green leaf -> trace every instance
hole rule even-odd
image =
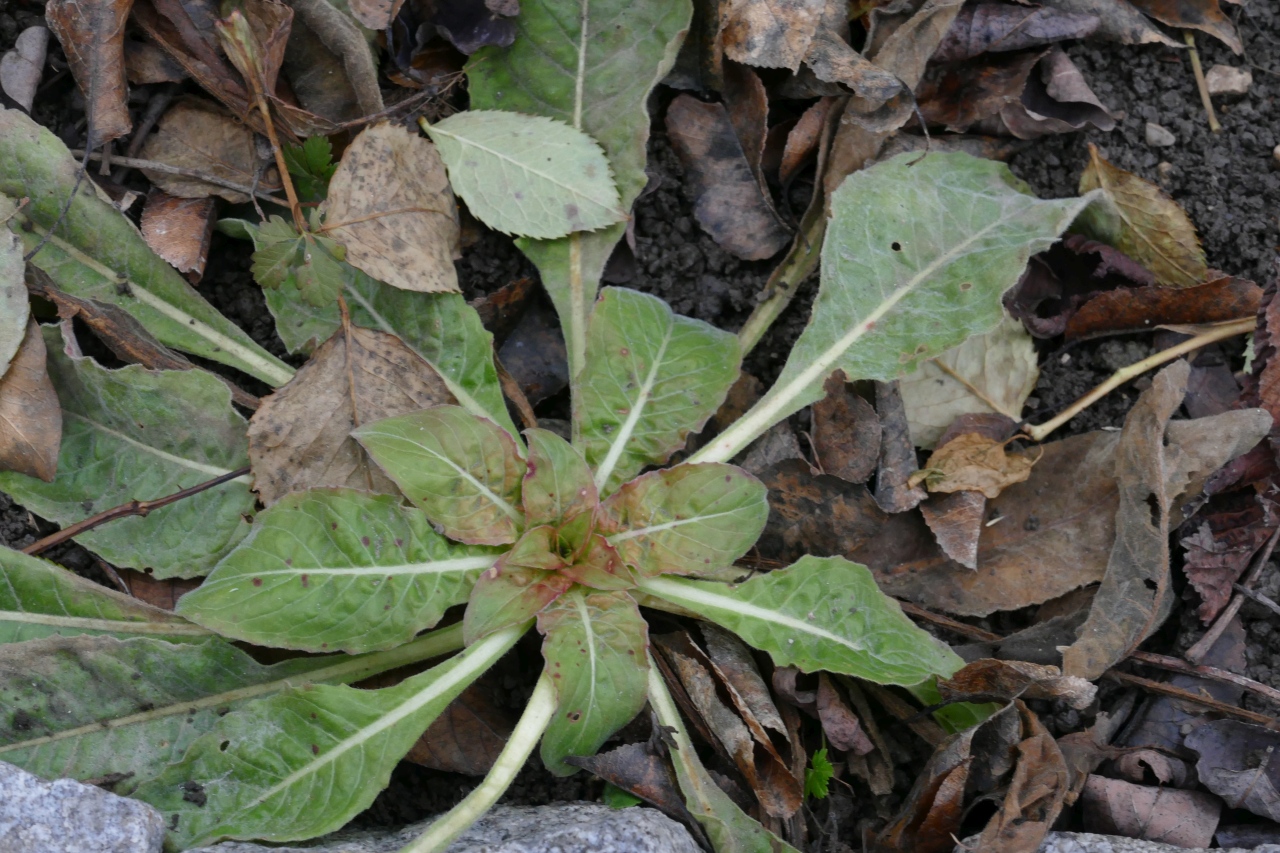
[[[29,312],[28,293],[24,283],[24,263],[22,246],[16,235],[7,230],[0,230],[0,376],[4,375],[23,340],[26,333]],[[12,205],[7,198],[0,196],[0,220],[10,214]]]
[[[648,465],[664,463],[718,409],[738,375],[741,358],[736,337],[697,320],[675,315],[664,301],[652,296],[621,288],[605,288],[590,321],[586,366],[575,381],[574,425],[576,445],[596,471],[595,482],[602,493],[608,494]]]
[[[216,566],[204,583],[179,601],[177,612],[227,637],[265,646],[306,650],[359,652],[390,648],[410,640],[419,632],[435,625],[448,607],[465,602],[480,572],[492,565],[498,555],[492,549],[454,544],[435,532],[423,511],[403,505],[399,497],[344,489],[317,489],[289,494],[257,516],[251,534]]]
[[[152,251],[133,224],[95,191],[92,180],[84,180],[58,229],[32,261],[52,277],[60,289],[76,297],[94,299],[123,308],[164,344],[240,369],[274,386],[285,383],[294,371],[257,345],[251,338],[206,302],[171,266]],[[9,227],[24,243],[25,251],[32,251],[60,216],[65,200],[71,195],[79,167],[61,140],[19,111],[0,109],[0,195],[31,199],[23,211],[9,220]]]
[[[458,294],[413,292],[391,287],[344,263],[344,293],[354,324],[395,334],[442,375],[460,405],[477,416],[487,418],[514,435],[518,434],[507,410],[494,363],[492,334],[485,330],[477,312]],[[265,292],[268,307],[276,318],[277,330],[290,352],[310,351],[338,330],[341,318],[336,302],[319,307],[306,303],[294,284],[288,282]]]
[[[805,770],[804,789],[806,798],[825,799],[829,792],[829,783],[834,775],[834,768],[828,757],[828,749],[824,747],[813,753],[810,760],[810,766]]]
[[[452,187],[476,217],[497,231],[539,239],[555,239],[576,231],[593,231],[625,220],[607,158],[598,143],[579,129],[552,118],[504,111],[475,109],[457,113],[433,125],[423,124],[446,165]]]
[[[251,231],[255,246],[251,270],[256,281],[266,290],[292,285],[307,303],[314,306],[335,304],[351,268],[344,263],[345,249],[335,241],[308,231],[300,234],[293,225],[277,215],[272,215],[267,222]]]
[[[389,781],[394,766],[448,703],[507,651],[524,631],[523,627],[492,636],[442,664],[389,688],[363,691],[345,686],[321,685],[306,686],[251,702],[221,718],[213,730],[195,740],[183,758],[131,794],[157,807],[165,816],[170,842],[180,849],[211,843],[222,838],[288,841],[309,838],[337,829],[369,805]]]
[[[338,165],[332,161],[332,145],[327,137],[315,136],[307,139],[300,145],[284,145],[282,151],[287,168],[294,181],[295,190],[303,203],[323,201],[327,195],[329,182]]]
[[[475,53],[466,66],[472,110],[500,110],[546,116],[563,122],[593,137],[606,152],[618,189],[621,211],[628,212],[647,179],[644,170],[650,120],[647,105],[649,94],[670,69],[690,23],[692,4],[687,0],[532,0],[521,5],[515,42],[508,48],[486,47]],[[520,240],[519,246],[539,268],[543,282],[561,317],[568,349],[571,376],[577,375],[585,361],[587,320],[606,262],[626,228],[620,223],[590,234],[577,233],[554,241]]]
[[[559,775],[570,775],[577,769],[563,763],[566,756],[592,756],[606,740],[635,717],[646,704],[647,676],[648,627],[634,600],[624,592],[597,592],[575,586],[546,607],[538,616],[538,628],[544,635],[543,652],[546,672],[551,675],[557,690],[558,706],[542,741],[541,756],[548,769]]]
[[[98,637],[53,638],[0,647],[0,699],[12,713],[0,717],[0,758],[45,778],[94,779],[118,773],[131,775],[112,789],[121,794],[161,772],[167,764],[180,760],[191,742],[214,727],[220,717],[252,700],[311,683],[347,683],[460,648],[461,631],[451,627],[390,652],[358,657],[337,656],[300,658],[266,667],[232,645],[214,637],[181,646],[153,639]]]
[[[145,635],[177,641],[183,638],[202,638],[209,635],[207,630],[167,611],[156,608],[87,580],[58,565],[6,548],[0,548],[0,645],[45,637],[84,634]]]
[[[681,465],[648,473],[626,484],[605,502],[602,529],[627,563],[649,578],[663,573],[698,574],[730,566],[755,544],[769,516],[767,489],[755,477],[737,467],[721,463]]]
[[[530,620],[571,586],[573,579],[559,572],[565,562],[557,552],[557,532],[547,525],[528,530],[511,549],[499,559],[492,569],[483,573],[472,589],[464,617],[464,640],[471,644],[495,632]]]
[[[514,543],[524,522],[519,507],[521,481],[526,469],[511,435],[490,421],[474,416],[458,406],[439,406],[416,413],[389,418],[359,428],[352,433],[412,503],[416,503],[451,538],[467,543],[496,545]]]
[[[601,793],[601,801],[612,809],[623,809],[639,805],[644,801],[640,798],[607,781]]]
[[[523,508],[530,526],[545,524],[557,525],[561,522],[594,509],[598,501],[597,492],[589,467],[578,451],[556,434],[542,429],[529,429],[524,433],[529,445],[528,469],[522,488]]]
[[[728,461],[779,420],[822,398],[823,380],[839,367],[850,380],[874,379],[890,381],[914,370],[919,363],[994,327],[1002,315],[1001,296],[1019,280],[1030,255],[1049,246],[1092,198],[1041,200],[1026,194],[1004,164],[959,153],[903,154],[850,175],[831,197],[832,216],[822,249],[821,284],[808,325],[796,343],[774,387],[742,418],[692,458],[696,461]]]
[[[964,662],[945,645],[913,624],[902,612],[897,602],[880,592],[868,568],[838,557],[823,558],[805,556],[788,568],[756,577],[742,584],[734,585],[664,577],[640,581],[640,589],[683,607],[730,630],[746,643],[768,652],[778,666],[794,665],[806,672],[824,670],[851,675],[884,684],[914,685],[934,675],[948,676],[960,668]]]
[[[135,364],[111,371],[89,359],[65,355],[57,328],[44,329],[48,352],[47,369],[63,408],[63,433],[56,478],[50,483],[12,472],[0,472],[0,488],[32,512],[65,526],[127,501],[159,498],[247,466],[246,420],[232,409],[229,389],[213,375],[199,370],[149,370]],[[202,576],[249,531],[244,519],[255,510],[246,475],[141,516],[123,518],[75,537],[78,542],[117,566],[153,569],[157,578]]]

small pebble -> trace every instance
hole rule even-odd
[[[1205,77],[1206,87],[1211,96],[1243,96],[1247,93],[1253,82],[1251,72],[1245,68],[1240,68],[1224,65],[1215,65],[1207,71]]]
[[[1157,174],[1162,181],[1166,181],[1170,179],[1176,169],[1172,164],[1166,161],[1161,161],[1156,167]]]
[[[1176,144],[1176,138],[1172,132],[1162,126],[1152,122],[1147,122],[1145,130],[1145,136],[1147,144],[1153,147],[1167,147]]]
[[[1273,150],[1273,159],[1280,165],[1280,145],[1277,145]]]

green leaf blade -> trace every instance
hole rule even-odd
[[[544,634],[543,653],[548,671],[557,688],[558,706],[541,744],[541,759],[554,774],[568,775],[577,769],[563,763],[566,756],[592,756],[607,739],[639,713],[646,701],[648,674],[648,627],[633,599],[624,592],[594,592],[575,586],[543,610],[538,617],[538,629]]]
[[[736,633],[744,642],[768,652],[779,666],[794,665],[806,672],[828,670],[887,684],[914,685],[936,675],[948,676],[963,665],[963,661],[942,643],[911,623],[898,604],[880,591],[867,567],[837,557],[823,558],[807,556],[785,569],[758,576],[737,586],[664,577],[640,581],[641,590],[680,605]]]
[[[627,563],[650,578],[662,574],[696,574],[730,566],[755,544],[768,518],[767,488],[754,477],[741,469],[723,463],[687,464],[648,473],[626,484],[604,504],[606,536]]]
[[[587,365],[575,381],[574,427],[576,444],[596,471],[595,483],[604,495],[611,492],[648,465],[664,463],[720,406],[738,375],[741,357],[736,337],[700,321],[675,315],[666,303],[655,297],[620,288],[605,288],[592,316],[587,347]]]
[[[593,509],[598,503],[597,491],[589,466],[575,448],[554,433],[541,429],[530,429],[524,433],[529,445],[528,469],[522,488],[523,506],[529,525],[556,524]]]
[[[63,407],[64,423],[57,475],[51,483],[11,472],[0,472],[0,488],[35,513],[65,525],[127,501],[159,498],[247,466],[246,422],[232,407],[229,389],[212,375],[198,370],[151,371],[135,364],[111,371],[88,359],[65,355],[58,330],[47,327],[48,371]],[[254,500],[245,475],[140,517],[127,517],[77,536],[76,540],[117,566],[154,569],[156,578],[191,577],[204,574],[249,531],[243,518],[253,514]]]
[[[287,495],[257,517],[251,534],[216,566],[204,584],[179,600],[178,613],[227,637],[270,647],[355,653],[392,648],[410,640],[419,632],[435,625],[448,607],[464,602],[477,578],[498,556],[494,549],[453,544],[435,532],[423,511],[402,505],[398,496],[378,495],[346,489],[318,489]]]
[[[593,231],[625,220],[606,156],[596,141],[572,125],[542,116],[495,110],[469,110],[425,127],[448,168],[452,188],[466,201],[471,212],[496,231],[540,239],[556,239],[576,231]]]
[[[519,509],[521,482],[526,469],[511,435],[490,421],[475,416],[456,406],[439,406],[416,413],[389,418],[364,426],[352,433],[403,492],[453,539],[472,544],[502,545],[515,542],[524,521]]]
[[[837,367],[851,380],[874,379],[892,381],[969,337],[992,329],[1001,317],[1001,295],[1017,282],[1031,254],[1052,244],[1091,199],[1040,200],[1021,191],[1006,165],[958,153],[924,155],[903,154],[849,176],[832,197],[832,215],[822,251],[822,283],[807,326],[792,351],[776,384],[750,412],[693,458],[697,461],[728,461],[772,425],[822,397],[822,382]]]

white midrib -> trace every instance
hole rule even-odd
[[[27,218],[17,213],[15,220],[32,226],[34,232],[64,252],[108,281],[127,283],[133,298],[180,324],[257,370],[262,378],[278,386],[287,383],[295,372],[286,365],[275,363],[171,304],[136,282],[113,270],[56,235],[51,235]]]
[[[286,569],[246,572],[245,575],[256,579],[283,575],[293,577],[303,574],[310,575],[373,576],[398,575],[426,575],[455,573],[490,568],[497,560],[499,555],[484,555],[421,563],[398,564],[394,565],[340,568],[314,568],[293,566]],[[238,578],[234,581],[225,581],[224,583],[239,583],[244,578]]]
[[[577,595],[573,601],[583,626],[585,646],[588,651],[589,683],[589,701],[585,704],[588,711],[596,708],[597,670],[598,666],[597,651],[591,617],[582,595]]]
[[[522,522],[522,516],[515,508],[492,491],[482,482],[469,472],[450,459],[418,443],[397,434],[390,434],[373,432],[366,435],[380,435],[394,439],[404,440],[418,448],[424,453],[440,461],[453,470],[459,477],[473,485],[478,492],[497,507],[518,524]]]
[[[627,417],[610,446],[609,452],[596,471],[595,482],[598,491],[603,492],[609,477],[616,466],[648,403],[660,368],[665,358],[665,353],[674,331],[674,321],[668,327],[650,368]]]
[[[182,622],[168,623],[102,619],[44,614],[21,611],[0,611],[0,623],[12,622],[118,633],[161,635],[202,636],[210,635],[212,632],[197,625]]]
[[[700,587],[663,577],[639,580],[638,586],[644,591],[699,612],[695,605],[705,605],[789,629],[795,632],[835,643],[850,650],[861,652],[864,647],[836,634],[816,626],[804,620],[715,593]]]
[[[125,434],[75,412],[64,410],[64,416],[84,422],[96,430],[107,434],[144,452],[171,463],[207,475],[213,478],[231,473],[231,469],[226,469],[184,458],[150,446],[136,440]],[[241,475],[230,482],[251,482],[250,475]]]
[[[737,515],[741,508],[722,512],[695,516],[685,519],[681,519],[641,528],[635,528],[607,537],[606,541],[612,546],[625,541],[678,528],[685,525],[700,523],[718,518]]]
[[[441,378],[460,405],[465,409],[475,415],[499,422],[492,413],[485,409],[468,391],[447,375],[432,361],[402,338],[397,331],[373,306],[365,297],[348,284],[343,288],[346,294],[365,309],[384,332],[397,336],[416,354],[431,366]]]
[[[475,644],[460,655],[456,666],[387,714],[341,741],[332,749],[299,768],[245,805],[242,811],[253,809],[306,777],[311,775],[398,724],[458,685],[470,682],[489,666],[524,633],[525,625],[497,632]]]
[[[689,458],[689,462],[727,462],[779,420],[794,411],[791,403],[813,384],[826,376],[842,355],[868,332],[902,300],[944,266],[967,252],[970,246],[1007,220],[1000,218],[983,227],[924,267],[823,353],[784,387],[775,386],[751,410],[713,442]]]

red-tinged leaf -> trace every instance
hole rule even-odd
[[[1280,519],[1276,518],[1274,505],[1269,500],[1259,499],[1255,504],[1240,511],[1223,511],[1202,518],[1192,533],[1180,541],[1185,549],[1184,570],[1189,581],[1202,598],[1198,614],[1206,625],[1213,621],[1233,595],[1233,585],[1241,576],[1254,555],[1268,539]]]
[[[573,580],[559,571],[566,565],[556,550],[557,538],[553,528],[543,526],[528,531],[493,567],[482,574],[472,591],[464,618],[464,635],[468,645],[498,630],[533,619],[544,608],[572,586]]]
[[[584,458],[568,442],[551,432],[540,429],[531,429],[524,432],[529,445],[528,469],[522,488],[522,505],[529,525],[555,525],[581,514],[593,512],[598,501],[598,495],[592,473]]]

